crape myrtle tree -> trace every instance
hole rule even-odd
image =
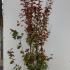
[[[29,48],[28,48],[24,51],[19,49],[24,48],[21,44],[22,44],[21,40],[24,35],[23,36],[23,31],[19,36],[19,32],[17,30],[10,28],[12,29],[10,29],[12,33],[12,37],[16,40],[16,39],[21,41],[18,43],[17,49],[21,50],[20,51],[20,54],[23,56],[20,58],[23,58],[24,63],[27,67],[28,70],[46,70],[48,66],[47,62],[49,59],[47,55],[46,56],[45,51],[43,47],[45,42],[46,41],[47,41],[49,33],[48,28],[48,24],[49,16],[51,12],[51,10],[52,0],[47,0],[46,5],[43,9],[42,6],[42,0],[20,0],[20,4],[22,7],[21,11],[20,12],[20,17],[21,15],[20,19],[21,17],[20,22],[18,19],[17,23],[17,27],[23,27],[22,25],[26,24],[25,31],[27,35],[26,40],[26,41],[29,46]],[[15,63],[14,54],[13,48],[9,49],[11,50],[8,50],[9,57],[11,61],[10,60],[10,64],[14,64]],[[14,69],[17,70],[21,70],[22,67],[17,64],[16,63]]]

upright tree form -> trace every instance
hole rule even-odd
[[[30,47],[26,49],[25,52],[23,50],[19,52],[22,54],[22,57],[26,66],[27,66],[28,70],[46,70],[48,65],[47,64],[48,58],[46,54],[45,56],[45,49],[44,51],[43,46],[48,37],[49,34],[48,29],[48,22],[49,16],[51,12],[52,7],[51,9],[52,1],[53,0],[47,0],[47,1],[46,5],[47,4],[43,9],[42,6],[42,0],[20,0],[21,3],[19,4],[22,5],[21,13],[20,14],[21,22],[17,21],[17,26],[22,26],[22,24],[26,24],[26,28],[25,29],[27,36],[26,41],[29,46]],[[17,30],[10,29],[12,32],[12,37],[15,39],[22,39],[23,33],[20,34],[22,35],[18,35],[18,34]],[[18,46],[17,49],[18,49],[22,48],[21,41],[20,41]],[[14,60],[13,61],[14,63]]]

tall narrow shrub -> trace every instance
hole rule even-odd
[[[50,12],[51,14],[51,8],[52,10],[51,6],[52,4],[52,0],[47,0],[46,4],[44,8],[42,8],[42,4],[43,0],[20,0],[21,3],[20,4],[22,7],[20,14],[20,21],[21,22],[17,21],[17,26],[21,26],[25,24],[26,24],[26,26],[25,31],[27,35],[26,40],[26,41],[29,46],[30,47],[26,49],[25,52],[23,50],[19,52],[23,55],[22,56],[23,60],[25,65],[26,65],[28,70],[46,70],[48,65],[47,63],[48,59],[48,57],[49,56],[45,55],[45,51],[43,47],[45,42],[46,41],[47,41],[49,33],[48,30],[48,25],[49,21],[48,23]],[[22,36],[24,36],[22,31],[21,35],[18,34],[20,33],[16,31],[18,30],[10,29],[12,32],[12,36],[14,39],[18,39],[19,40],[20,38],[20,41],[17,48],[18,49],[22,48],[21,42]],[[9,57],[10,55],[10,51],[8,51]],[[14,64],[14,60],[12,60],[13,62]]]

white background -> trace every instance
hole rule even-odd
[[[49,37],[48,41],[44,46],[46,51],[49,57],[51,53],[52,55],[53,53],[53,59],[49,61],[48,65],[49,64],[48,70],[70,70],[70,0],[55,0],[53,3],[52,9],[53,7],[52,13],[50,17],[50,21],[49,21],[50,23],[50,27],[51,33]],[[12,70],[12,66],[14,65],[10,65],[9,62],[8,56],[7,52],[9,48],[14,47],[14,48],[16,47],[16,43],[18,43],[11,38],[10,29],[10,28],[14,27],[12,28],[17,28],[15,27],[16,25],[16,21],[18,18],[19,10],[20,12],[19,0],[3,0],[3,15],[4,25],[4,29],[3,33],[4,33],[3,37],[4,41],[4,61],[3,59],[4,63],[4,70]],[[17,60],[15,61],[21,65],[22,65],[22,62],[19,55],[18,51],[15,49],[15,53],[16,52],[15,54],[18,59],[18,62]],[[25,42],[23,42],[25,46],[27,46]],[[23,69],[25,70],[25,68]]]

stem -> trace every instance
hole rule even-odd
[[[31,52],[31,43],[30,45],[30,54]]]
[[[36,47],[36,62],[37,60],[36,65],[36,70],[38,70],[38,47]]]

